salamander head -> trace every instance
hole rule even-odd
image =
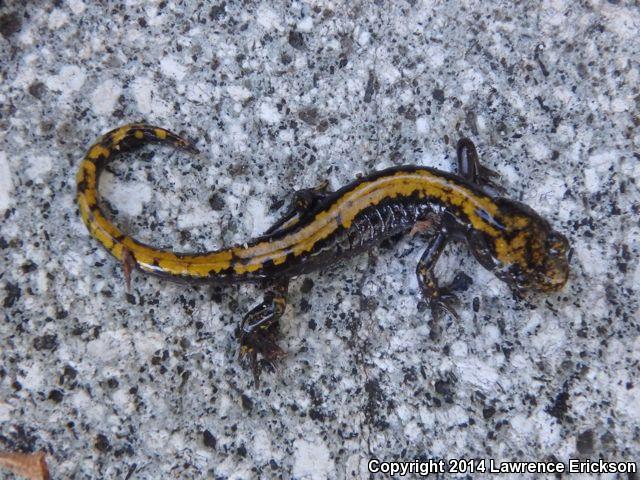
[[[569,271],[569,267],[568,254],[570,249],[568,241],[564,235],[550,228],[543,237],[544,245],[539,254],[540,262],[531,262],[529,273],[524,283],[524,288],[549,293],[561,290],[567,282]]]
[[[474,254],[481,264],[490,270],[520,293],[534,291],[551,293],[562,289],[568,279],[569,267],[569,244],[565,236],[551,228],[549,223],[527,206],[515,201],[499,198],[496,202],[499,208],[498,223],[503,227],[498,234],[474,233],[469,236],[469,242]]]

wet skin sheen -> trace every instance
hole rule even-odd
[[[428,231],[431,235],[416,271],[422,293],[433,308],[456,314],[451,302],[453,297],[447,289],[439,287],[433,272],[437,260],[447,242],[453,239],[465,241],[478,261],[517,292],[555,292],[563,287],[568,277],[568,242],[564,236],[552,229],[549,223],[527,206],[492,193],[491,171],[479,164],[474,144],[463,138],[458,144],[458,175],[418,165],[395,167],[361,177],[335,192],[328,191],[326,184],[296,193],[287,214],[262,236],[239,245],[210,252],[184,253],[160,249],[142,243],[120,231],[103,213],[99,205],[98,179],[105,166],[117,155],[150,142],[166,142],[195,153],[197,149],[177,135],[165,129],[144,124],[130,124],[108,132],[89,149],[80,166],[77,176],[77,200],[82,218],[92,236],[129,269],[133,268],[174,281],[193,283],[259,282],[267,288],[264,301],[245,316],[240,329],[241,354],[248,358],[257,378],[259,372],[258,353],[271,362],[284,354],[276,344],[277,323],[286,306],[288,278],[318,269],[368,249],[388,238],[411,231]]]

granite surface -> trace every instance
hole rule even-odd
[[[639,207],[640,149],[639,35],[640,13],[636,2],[611,1],[477,2],[376,1],[240,2],[94,2],[0,2],[0,451],[46,451],[53,478],[367,478],[367,459],[396,460],[470,458],[567,462],[570,458],[620,460],[640,459]],[[425,240],[415,236],[371,251],[330,270],[295,279],[282,325],[282,346],[291,354],[256,387],[237,361],[236,324],[261,295],[256,286],[186,287],[135,274],[130,295],[126,291],[121,267],[89,237],[75,207],[75,172],[87,146],[108,129],[142,119],[177,131],[194,140],[204,153],[196,158],[168,149],[150,148],[112,164],[100,187],[116,223],[143,241],[180,250],[210,249],[242,241],[267,229],[292,191],[328,180],[335,189],[359,173],[394,165],[419,164],[453,170],[455,141],[463,135],[475,139],[484,163],[499,172],[509,195],[532,206],[568,236],[574,249],[569,283],[562,293],[521,301],[473,260],[464,244],[449,247],[437,267],[444,280],[459,275],[460,321],[434,319],[421,302],[414,271]]]

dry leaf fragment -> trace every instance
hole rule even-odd
[[[412,236],[420,233],[424,233],[428,231],[434,225],[434,221],[428,218],[428,219],[417,221],[413,226],[409,234]]]
[[[24,477],[30,480],[50,480],[50,476],[48,470],[45,459],[45,452],[26,453],[0,452],[0,467],[7,469],[13,473]]]

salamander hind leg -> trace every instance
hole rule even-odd
[[[331,193],[328,188],[328,181],[325,180],[318,185],[312,188],[304,189],[295,191],[290,204],[284,216],[268,229],[263,235],[271,235],[296,225],[304,215],[304,214],[310,210],[329,194]]]
[[[435,266],[447,242],[447,237],[445,232],[440,232],[431,239],[427,248],[418,263],[416,271],[419,286],[425,299],[434,314],[438,314],[442,311],[446,312],[456,319],[460,319],[454,307],[458,302],[457,298],[447,287],[440,287],[434,273]]]
[[[287,355],[276,343],[278,332],[279,320],[285,311],[287,298],[288,281],[281,281],[270,287],[265,294],[262,302],[247,313],[241,323],[239,331],[240,353],[241,360],[252,369],[256,385],[259,386],[259,377],[262,369],[258,359],[258,354],[269,364],[273,365],[275,361]]]
[[[480,163],[476,148],[473,142],[467,138],[463,138],[458,141],[457,148],[457,174],[470,181],[481,186],[486,187],[494,191],[493,193],[503,194],[505,190],[502,186],[498,185],[494,180],[500,177],[498,173],[484,166]]]

